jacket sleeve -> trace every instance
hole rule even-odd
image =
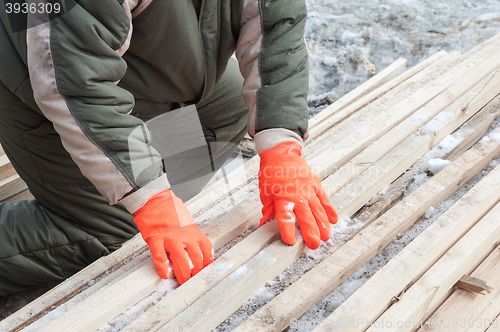
[[[149,145],[149,132],[141,120],[129,115],[134,105],[134,98],[131,93],[117,86],[127,67],[121,56],[126,52],[132,35],[131,12],[137,5],[138,0],[126,0],[121,3],[116,0],[81,0],[68,12],[58,17],[50,17],[43,13],[28,14],[27,39],[28,69],[36,103],[47,119],[51,121],[61,138],[63,145],[82,172],[111,204],[117,203],[121,198],[134,189],[124,202],[128,210],[133,213],[151,197],[170,187],[163,172],[160,154]],[[48,0],[38,0],[40,4]]]
[[[295,141],[302,144],[302,140],[307,138],[308,109],[307,104],[308,80],[308,71],[307,50],[304,39],[304,30],[307,14],[305,0],[243,0],[243,5],[240,24],[240,34],[237,42],[236,56],[240,64],[240,70],[245,80],[243,90],[243,96],[249,108],[248,133],[255,139],[258,151],[262,152],[281,142],[288,141]]]

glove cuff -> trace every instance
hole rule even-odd
[[[269,129],[261,131],[254,136],[254,140],[256,147],[257,153],[260,155],[265,152],[273,148],[282,143],[287,142],[293,142],[297,144],[301,147],[303,146],[303,141],[301,137],[294,132],[290,130],[281,128],[276,128],[274,129]]]
[[[165,174],[163,174],[158,178],[150,182],[146,185],[135,192],[119,200],[131,214],[133,214],[146,204],[152,197],[170,188],[170,185]]]

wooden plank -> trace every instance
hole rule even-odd
[[[27,185],[26,184],[19,176],[20,175],[15,174],[15,175],[10,176],[2,180],[0,180],[0,201],[2,201],[22,191],[27,189]]]
[[[425,327],[419,330],[424,331],[439,331],[445,328],[452,328],[457,332],[468,330],[468,326],[472,327],[476,325],[484,330],[488,327],[483,324],[486,317],[481,314],[491,302],[500,292],[500,246],[498,246],[479,266],[472,274],[473,277],[495,286],[488,294],[479,294],[471,293],[465,290],[457,289],[453,293],[426,322]],[[458,324],[452,326],[452,320]],[[489,317],[490,320],[495,317]]]
[[[470,69],[483,60],[489,58],[489,61],[485,61],[481,66],[488,67],[487,72],[491,72],[497,65],[498,55],[492,54],[499,49],[496,44],[486,48],[457,65],[444,75],[436,78],[410,96],[379,116],[371,120],[365,125],[359,128],[343,139],[308,161],[313,171],[322,179],[338,169],[357,154],[427,103],[431,101],[434,108],[439,103],[442,109],[459,96],[455,93],[460,89],[464,90],[464,85],[470,87],[474,85],[469,81],[462,80],[460,85],[454,81],[468,72],[469,78],[474,77],[476,73]],[[223,199],[219,205],[219,211],[222,212],[230,203]],[[447,92],[436,101],[432,99],[448,88]],[[488,73],[484,73],[475,77],[474,82],[478,83],[478,77],[482,79]],[[203,220],[208,217],[198,216]],[[491,68],[487,63],[491,61]],[[257,187],[256,182],[252,187]],[[455,62],[459,62],[458,58]]]
[[[465,291],[476,293],[484,295],[485,293],[484,292],[490,293],[493,289],[492,287],[487,284],[484,280],[470,276],[471,275],[465,275],[457,281],[457,283],[453,286]]]
[[[0,180],[2,180],[6,178],[16,174],[16,172],[13,167],[6,155],[0,155]]]
[[[478,83],[493,71],[500,66],[500,52],[496,52],[472,70],[465,70],[466,74],[464,73],[464,69],[472,65],[472,58],[457,66],[448,74],[442,77],[434,84],[421,88],[407,100],[397,105],[392,109],[396,112],[388,112],[370,121],[370,123],[357,130],[344,140],[326,150],[314,160],[309,163],[313,170],[321,179],[347,162],[355,156],[354,151],[358,152],[357,148],[364,149],[372,142],[380,137],[419,109],[425,107],[425,112],[436,109],[442,110]],[[328,164],[324,160],[337,158],[339,162],[332,164]],[[464,76],[451,84],[450,81],[462,76]]]
[[[161,284],[164,279],[158,278],[155,266],[151,263],[143,266],[139,269],[128,275],[117,283],[109,287],[105,287],[88,299],[84,301],[88,306],[78,305],[57,319],[54,320],[48,325],[39,331],[43,332],[70,331],[93,331],[106,321],[99,320],[102,314],[100,310],[104,310],[104,314],[112,312],[112,318],[139,301],[129,303],[129,292],[133,290],[137,297],[142,299],[152,293],[151,289],[157,289]],[[125,283],[128,287],[124,289],[121,285]]]
[[[53,318],[59,316],[68,311],[90,296],[96,293],[105,287],[109,287],[121,280],[128,274],[137,270],[147,264],[151,259],[148,251],[145,251],[140,254],[135,256],[126,263],[118,267],[113,271],[108,271],[103,275],[96,279],[92,279],[88,280],[84,290],[72,297],[67,299],[56,308],[50,308],[57,311],[51,315],[44,316],[38,319],[21,331],[26,332],[39,332],[44,326],[48,325]]]
[[[232,172],[228,176],[227,183],[224,181],[219,181],[211,186],[209,190],[200,193],[188,202],[188,206],[192,214],[196,216],[202,211],[207,209],[213,204],[219,201],[219,197],[226,196],[233,196],[233,191],[237,191],[252,181],[256,182],[260,159],[257,155],[249,161]],[[350,114],[358,110],[384,94],[391,91],[414,76],[420,74],[417,78],[411,81],[422,81],[424,77],[429,77],[430,70],[421,73],[425,69],[446,56],[447,52],[441,51],[406,71],[394,79],[384,84],[384,85],[360,99],[357,103],[349,108],[352,109],[344,114]],[[315,140],[315,135],[311,135],[305,143],[304,156],[306,156],[312,151],[316,150],[314,145],[310,148],[306,147]],[[242,200],[240,193],[234,200],[238,202]],[[369,79],[366,83],[365,87],[372,85]],[[329,107],[337,107],[337,101]],[[342,119],[342,116],[337,115],[337,118]],[[323,110],[317,116],[322,114]]]
[[[356,320],[360,317],[364,321],[374,322],[391,304],[394,297],[402,293],[409,285],[419,278],[481,218],[495,205],[500,201],[500,167],[489,174],[451,207],[423,232],[409,244],[331,314],[326,319],[330,321]],[[366,325],[350,326],[342,331],[364,331]],[[318,329],[314,332],[326,331],[328,329]],[[333,331],[341,331],[339,327]]]
[[[461,142],[453,149],[446,155],[445,160],[453,160],[467,150],[482,137],[483,137],[497,117],[500,115],[500,100],[497,99],[497,102],[494,103],[490,103],[490,105],[480,112],[472,117],[468,122],[464,124],[461,129],[467,132],[468,139]]]
[[[389,327],[387,322],[383,329],[373,324],[367,331],[410,331],[413,329],[395,323],[399,321],[408,322],[415,322],[421,320],[461,277],[468,270],[480,261],[497,246],[496,242],[500,236],[500,224],[499,220],[500,204],[498,204],[470,230],[414,284],[405,293],[398,302],[394,303],[377,321],[393,322],[393,326]]]
[[[399,58],[390,65],[367,81],[345,95],[317,114],[309,120],[309,126],[310,130],[319,124],[319,123],[324,121],[335,113],[346,107],[383,84],[390,80],[405,68],[407,60],[403,58]],[[430,60],[428,60],[426,64],[433,61],[434,57]]]
[[[456,147],[463,146],[467,147],[459,150],[456,148],[445,154],[442,160],[453,160],[467,150],[483,136],[497,117],[500,116],[500,96],[497,96],[486,106],[464,123],[458,130],[464,130],[465,135],[460,144]],[[384,188],[384,192],[375,196],[352,216],[366,224],[365,220],[375,219],[379,217],[402,199],[407,188],[413,181],[413,174],[406,172],[398,178],[388,187]],[[465,98],[459,98],[456,102],[448,107],[450,109],[457,107],[461,104],[466,104],[471,102],[469,100],[465,102]],[[475,90],[480,86],[479,85],[473,88]],[[472,93],[473,89],[467,94]]]
[[[189,331],[210,331],[218,325],[254,294],[256,290],[264,286],[267,280],[271,280],[302,255],[306,248],[302,238],[298,238],[297,243],[293,246],[285,245],[280,239],[276,240],[271,244],[230,275],[208,291],[197,301],[191,305],[163,326],[157,326],[149,331],[161,331],[165,332],[178,331],[188,332]]]
[[[42,331],[87,331],[95,329],[154,291],[162,280],[157,277],[153,263],[150,262],[140,269],[131,273],[115,284],[91,296],[86,300],[46,326]],[[211,287],[234,271],[270,243],[279,237],[279,230],[276,224],[260,228],[259,232],[255,232],[227,252],[213,264],[206,268],[167,298],[169,317],[184,309],[188,302],[193,302],[203,294]],[[133,291],[125,291],[132,285],[142,279],[145,280],[134,287]],[[88,317],[85,321],[77,319],[83,315]],[[217,243],[217,234],[215,238],[209,238],[212,242]],[[214,245],[215,250],[219,248]],[[263,236],[266,240],[262,241]]]
[[[373,113],[382,113],[391,112],[392,108],[398,104],[398,102],[394,103],[393,99],[397,99],[401,105],[407,99],[402,96],[410,96],[403,93],[413,94],[415,85],[435,84],[434,81],[442,75],[446,75],[453,65],[461,61],[460,53],[456,52],[452,52],[449,56],[440,60],[433,65],[413,77],[400,86],[384,95],[383,102],[375,102],[367,107],[371,111],[370,113],[373,118]],[[214,216],[224,213],[233,202],[238,202],[245,199],[252,195],[258,195],[258,190],[257,169],[253,175],[249,175],[247,183],[242,192],[232,192],[227,195],[231,197],[226,197],[219,199],[216,205],[200,214],[196,214],[195,219],[200,221],[209,220]],[[352,132],[359,128],[359,126],[353,126],[356,128],[347,128],[345,136],[340,138],[328,136],[329,146],[341,144],[347,144],[350,142],[349,137],[352,137]],[[318,156],[318,152],[313,152],[310,157],[305,152],[306,158],[311,165]],[[303,151],[307,152],[311,146],[317,150],[322,150],[314,143],[306,147]],[[347,158],[342,159],[338,164],[342,164]],[[378,109],[383,112],[373,112]],[[321,158],[329,157],[323,155]],[[353,150],[354,155],[356,150]]]
[[[372,144],[364,151],[352,159],[328,178],[323,185],[333,192],[337,192],[379,160],[397,145],[443,109],[443,105],[437,96],[433,101],[424,106],[411,117],[402,122],[387,134]],[[497,86],[500,82],[500,73],[497,72],[495,75],[485,78],[469,91],[475,93],[474,98],[470,95],[461,93],[464,90],[456,92],[460,97],[444,110],[455,121],[449,122],[447,130],[434,134],[441,139],[453,131],[470,117],[480,110],[488,102],[499,93]],[[347,212],[348,217],[356,212],[357,205],[352,205],[352,196],[360,194],[359,190],[346,188],[343,193],[339,193],[332,199],[332,203],[342,207],[351,205],[351,208]],[[358,199],[369,199],[373,193],[364,191],[364,195]],[[461,105],[469,105],[468,109],[464,112]],[[377,174],[366,174],[365,177],[373,177]],[[445,91],[448,93],[453,87]],[[464,80],[469,78],[465,75]]]
[[[352,218],[363,223],[365,225],[360,230],[367,226],[370,223],[378,218],[403,199],[404,193],[407,188],[413,181],[413,176],[410,172],[405,172],[391,184],[386,191],[375,196],[359,210],[354,214]]]
[[[392,84],[397,83],[398,85],[412,77],[415,73],[408,73],[409,75],[403,73],[395,79],[394,83],[388,83],[384,85],[368,94],[363,100],[359,100],[351,105],[342,109],[338,108],[334,103],[313,118],[309,130],[310,139],[313,139],[317,137],[333,126],[359,109],[385,94],[388,91],[393,88]],[[418,72],[425,68],[445,55],[444,53],[439,53],[438,53],[415,66]]]
[[[290,322],[290,318],[297,318],[364,264],[389,243],[393,237],[409,228],[429,208],[435,205],[454,191],[485,166],[500,153],[500,146],[495,141],[488,144],[479,144],[473,149],[467,152],[416,190],[405,199],[359,233],[351,240],[255,313],[240,326],[240,331],[272,331],[284,329]],[[416,134],[413,140],[407,139],[414,144],[414,150],[423,146],[433,146],[418,140],[421,136]],[[397,160],[396,156],[386,155],[387,161]],[[263,318],[271,317],[272,324],[266,324]],[[408,156],[414,156],[413,149],[405,151]],[[407,165],[400,165],[400,173],[407,169]],[[380,186],[385,186],[380,179],[374,181]],[[317,285],[323,285],[321,289],[317,289]],[[383,158],[379,163],[375,164],[384,164]],[[417,160],[421,154],[417,152]],[[385,164],[386,170],[391,169]]]
[[[104,289],[97,293],[45,327],[40,331],[87,331],[95,329],[105,322],[110,317],[114,317],[126,309],[130,306],[130,292],[124,292],[122,285],[134,285],[134,294],[136,294],[138,288],[142,294],[139,298],[143,298],[149,294],[150,287],[144,283],[158,283],[162,280],[157,278],[156,271],[152,263],[148,263],[143,267],[126,277],[118,283]],[[228,275],[238,267],[227,268],[227,265],[244,255],[249,258],[259,252],[263,247],[261,241],[252,238],[247,241],[245,246],[237,246],[226,253],[220,263],[211,265],[207,271],[200,275],[203,281],[209,283],[219,274],[224,275]],[[193,298],[187,285],[177,296],[179,300],[177,306],[182,308],[187,305],[182,302]],[[290,256],[280,262],[283,269],[290,264],[294,256]],[[270,225],[265,228],[270,231],[278,227],[276,225]],[[262,259],[266,263],[265,253],[255,257],[265,257]],[[278,252],[280,246],[286,246],[278,241]],[[273,246],[265,248],[266,252],[270,250]],[[253,249],[247,244],[253,245]],[[86,317],[85,321],[80,317]],[[194,287],[191,281],[190,286]],[[175,309],[176,304],[172,303]],[[302,252],[296,254],[300,256]],[[185,300],[183,296],[187,297]]]
[[[10,197],[5,200],[6,201],[13,203],[20,200],[31,200],[35,199],[34,197],[28,189],[25,190],[20,192]]]
[[[213,263],[204,269],[198,274],[176,289],[176,291],[159,301],[154,307],[147,311],[147,315],[143,318],[139,318],[123,329],[122,332],[131,331],[149,331],[158,325],[163,325],[191,305],[215,285],[232,273],[269,244],[279,238],[279,230],[276,222],[266,224],[240,242],[224,254]],[[264,243],[261,238],[267,238]]]
[[[334,207],[342,210],[344,214],[339,214],[339,218],[351,216],[356,212],[360,205],[366,202],[379,191],[394,180],[394,176],[402,173],[428,151],[428,149],[452,132],[499,93],[496,85],[499,81],[500,75],[496,73],[495,80],[488,82],[488,88],[484,90],[475,98],[463,96],[445,110],[451,120],[440,124],[444,128],[432,133],[422,130],[411,136],[379,161],[371,159],[377,156],[378,151],[384,150],[384,144],[390,145],[390,140],[399,141],[397,134],[399,128],[394,129],[358,156],[365,156],[364,160],[357,157],[322,182],[327,192],[338,192],[330,200]],[[368,164],[378,167],[371,167],[360,174],[358,170],[362,170]],[[462,105],[470,103],[468,110],[463,114]],[[356,180],[347,185],[351,177]],[[400,161],[400,166],[394,166]],[[401,124],[403,129],[406,124]]]
[[[500,329],[500,316],[499,318],[500,310],[500,292],[498,289],[500,285],[496,285],[497,292],[496,296],[487,303],[485,309],[480,313],[478,317],[482,320],[482,324],[477,324],[473,327],[469,327],[464,331],[471,332],[485,332],[483,331],[492,332],[498,332]]]
[[[451,62],[462,54],[457,51],[453,51],[448,54],[440,51],[422,62],[404,72],[379,88],[369,93],[353,105],[349,106],[349,111],[340,110],[347,116],[337,118],[338,123],[330,127],[323,133],[311,136],[306,140],[303,155],[307,157],[312,154],[317,154],[324,146],[333,144],[347,136],[348,133],[371,117],[377,116],[396,104],[410,94],[415,84],[424,84],[436,77],[443,74],[451,68]]]
[[[467,57],[482,50],[487,47],[496,43],[500,40],[500,33],[497,33],[497,34],[477,45],[465,53],[463,54]]]
[[[490,326],[485,332],[499,332],[500,328],[499,329],[500,325],[499,321],[500,317],[497,316],[491,320],[492,322]],[[496,300],[500,300],[500,297],[496,299]],[[476,331],[474,330],[470,329],[472,330],[470,331]]]

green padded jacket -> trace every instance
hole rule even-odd
[[[61,16],[41,11],[27,14],[27,29],[15,32],[11,18],[3,8],[0,13],[0,81],[26,103],[53,123],[65,147],[84,174],[111,204],[121,201],[132,214],[151,197],[170,187],[163,173],[160,154],[149,145],[149,135],[143,121],[180,106],[197,103],[208,97],[225,70],[229,58],[235,51],[244,80],[243,95],[249,109],[248,132],[256,141],[260,152],[281,141],[294,140],[301,142],[307,135],[307,108],[308,72],[307,51],[303,37],[306,18],[305,0],[201,0],[179,1],[155,0],[50,0],[61,4],[66,10]],[[48,0],[36,0],[42,7]],[[140,112],[142,120],[135,117]]]

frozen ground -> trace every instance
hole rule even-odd
[[[340,1],[326,0],[306,0],[309,13],[305,36],[309,50],[310,66],[310,87],[309,98],[310,114],[313,115],[326,106],[314,107],[324,98],[328,96],[335,100],[347,93],[402,56],[408,60],[407,68],[413,66],[425,58],[442,49],[449,51],[456,50],[464,52],[500,31],[500,0],[469,1],[457,0],[438,1],[432,0],[344,0]]]

